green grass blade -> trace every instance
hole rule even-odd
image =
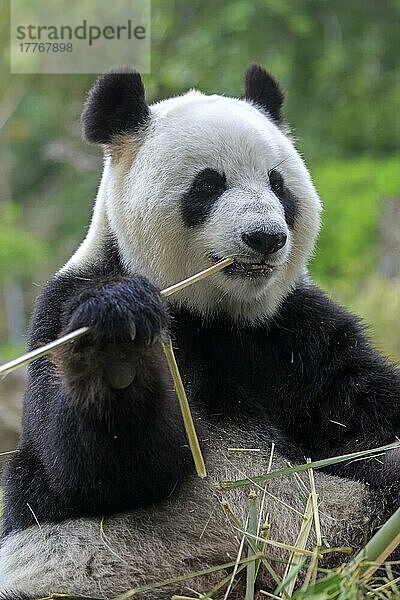
[[[400,447],[400,442],[398,441],[380,447],[371,449],[328,458],[278,470],[248,479],[223,481],[215,484],[215,489],[220,491],[230,489],[234,489],[256,483],[259,484],[271,479],[290,475],[290,474],[309,470],[310,468],[315,469],[321,468],[352,460],[364,458],[372,455],[395,449]]]

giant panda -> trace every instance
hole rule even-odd
[[[215,481],[249,478],[286,465],[379,446],[391,442],[400,431],[400,372],[371,347],[358,320],[327,297],[312,281],[306,269],[320,228],[321,202],[282,116],[283,93],[275,79],[260,66],[251,66],[246,73],[243,97],[239,99],[195,91],[147,106],[141,76],[127,67],[102,76],[90,91],[82,117],[85,140],[104,147],[104,169],[88,234],[76,253],[43,289],[37,301],[31,326],[30,349],[35,348],[82,326],[91,326],[90,334],[30,364],[24,402],[23,429],[18,451],[9,460],[4,480],[4,516],[0,561],[2,599],[37,598],[58,592],[106,599],[134,588],[177,577],[183,580],[143,591],[138,597],[152,600],[207,592],[231,572],[229,568],[184,580],[185,575],[234,561],[248,551],[239,548],[249,513],[249,487],[218,493]],[[368,518],[372,532],[398,505],[399,453],[395,450],[375,460],[351,461],[314,474],[325,545],[361,547]],[[270,540],[293,545],[300,529],[308,480],[283,478],[272,479],[266,487],[254,485],[262,524],[268,513]],[[205,480],[196,476],[173,386],[160,342],[172,338],[209,474]],[[234,257],[234,264],[164,300],[160,290],[225,258]],[[284,547],[265,546],[275,573],[281,577],[289,554]],[[274,576],[262,567],[256,589],[274,590]],[[244,598],[242,570],[230,592],[230,599]],[[345,559],[332,552],[325,561],[330,566]],[[228,502],[235,517],[232,522],[221,507]],[[316,535],[311,532],[309,546],[315,545]]]

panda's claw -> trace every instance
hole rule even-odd
[[[132,322],[130,326],[130,340],[133,341],[135,340],[137,332],[135,322]]]

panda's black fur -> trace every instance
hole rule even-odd
[[[282,106],[284,99],[284,95],[275,79],[261,67],[257,65],[251,65],[248,69],[246,73],[244,85],[244,98],[253,102],[263,109],[279,124],[282,122]]]
[[[113,136],[130,132],[136,132],[145,124],[149,117],[149,111],[145,101],[144,87],[139,74],[128,70],[120,70],[107,74],[96,82],[89,94],[85,109],[82,115],[82,122],[86,138],[89,142],[106,144],[110,142]],[[108,116],[105,120],[104,115]]]
[[[91,326],[90,334],[30,365],[24,405],[23,430],[18,452],[9,460],[5,477],[3,544],[0,554],[0,575],[5,581],[3,597],[16,599],[27,593],[70,592],[96,595],[98,587],[74,589],[71,570],[71,589],[57,589],[57,572],[40,587],[40,577],[32,571],[32,590],[9,584],[10,563],[18,564],[18,556],[8,556],[8,544],[21,535],[39,536],[57,539],[57,525],[71,527],[75,521],[133,511],[144,520],[157,517],[157,505],[164,508],[189,490],[195,473],[171,379],[159,340],[172,337],[206,462],[213,461],[210,448],[218,447],[218,436],[246,444],[246,435],[267,450],[273,441],[280,456],[299,462],[375,447],[391,442],[400,434],[400,372],[371,347],[357,319],[332,301],[301,272],[269,319],[241,320],[223,310],[206,316],[186,304],[165,303],[148,273],[132,273],[117,237],[109,231],[96,245],[96,255],[61,271],[46,285],[38,299],[32,321],[30,343],[31,350],[81,326]],[[119,72],[101,78],[90,95],[83,117],[84,130],[89,141],[109,144],[122,136],[135,134],[150,118],[139,75]],[[364,482],[370,487],[371,508],[364,508],[375,524],[384,520],[398,506],[399,454],[392,452],[377,459],[343,463],[328,470],[344,479],[336,480],[321,474],[322,481],[346,487],[348,479]],[[198,185],[199,174],[180,201],[181,218],[189,229],[202,227],[227,184],[223,174],[198,171],[206,185]],[[245,98],[278,123],[283,96],[273,78],[255,66],[246,75]],[[300,201],[277,174],[270,185],[283,206],[288,229],[296,228],[296,217],[302,209]],[[106,590],[126,589],[149,577],[157,579],[149,566],[149,572],[136,571],[132,579],[120,581],[116,570]],[[182,568],[197,561],[184,546],[177,553]],[[206,557],[203,564],[225,562],[223,557]],[[206,190],[209,179],[218,183],[211,197]],[[96,570],[87,564],[88,578],[96,582]],[[173,546],[174,519],[170,522]],[[45,588],[51,580],[54,590]],[[363,538],[348,534],[350,540]]]

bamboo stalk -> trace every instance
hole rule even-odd
[[[206,568],[199,571],[168,579],[162,581],[133,588],[122,594],[114,598],[113,600],[126,600],[140,593],[157,589],[178,583],[180,583],[190,579],[195,578],[225,570],[235,567],[236,561],[232,561],[230,562],[213,567]],[[237,563],[240,565],[247,565],[248,563],[261,558],[261,554],[256,554],[249,558],[242,559]]]
[[[18,450],[15,449],[15,450],[1,452],[0,455],[0,457],[9,455],[17,452]]]
[[[0,378],[2,379],[15,370],[28,364],[34,360],[48,354],[52,351],[85,335],[90,332],[90,327],[82,327],[66,335],[6,363],[0,366]],[[192,276],[161,291],[161,296],[167,297],[219,271],[233,263],[234,258],[227,258],[218,262],[214,265]]]
[[[251,540],[255,540],[271,546],[284,549],[294,553],[299,554],[306,556],[311,557],[313,556],[313,552],[305,549],[288,544],[278,542],[269,538],[263,538],[257,535],[254,535],[240,528],[238,531],[243,534],[247,536]]]
[[[242,536],[238,552],[235,566],[231,573],[225,579],[228,584],[224,595],[223,600],[227,600],[234,583],[235,578],[240,571],[239,562],[241,558],[243,550],[245,540],[245,536]],[[212,593],[214,589],[207,595],[205,595],[205,598],[212,597]],[[245,568],[242,564],[242,569]]]
[[[219,491],[239,488],[244,486],[261,484],[269,479],[287,476],[293,473],[305,471],[311,469],[316,469],[356,459],[361,459],[377,453],[388,451],[400,447],[400,441],[397,441],[381,447],[338,456],[311,462],[311,463],[304,464],[278,470],[251,478],[247,478],[240,480],[231,480],[219,482],[214,485],[215,489]]]
[[[250,490],[248,498],[249,498],[248,532],[256,536],[258,532],[257,526],[258,522],[257,515],[257,496],[255,490]],[[246,591],[245,600],[254,600],[256,573],[256,562],[252,562],[247,565],[246,574]],[[248,558],[252,557],[254,554],[252,547],[249,545],[247,554]]]
[[[234,528],[244,535],[249,548],[255,553],[257,553],[257,541],[265,545],[266,539],[250,533],[247,529],[248,525],[244,526],[241,523],[234,513],[230,504],[227,500],[222,500],[221,505],[224,511],[233,524]],[[281,580],[267,559],[264,555],[264,549],[261,554],[260,560],[270,575],[279,586]]]
[[[213,598],[219,590],[228,584],[227,591],[232,589],[235,584],[234,580],[236,576],[240,574],[246,567],[246,565],[235,566],[232,572],[219,581],[210,591],[205,594],[201,595],[197,600],[205,600],[209,598]],[[226,591],[223,600],[227,600],[228,597]]]
[[[266,500],[267,490],[267,486],[268,484],[266,483],[263,490],[260,508],[259,513],[259,517],[257,529],[257,533],[260,534],[261,529],[261,525],[263,517],[264,509]],[[271,472],[273,459],[275,450],[275,444],[276,443],[272,442],[271,447],[267,470],[267,473]]]
[[[21,367],[26,365],[36,359],[44,356],[48,354],[52,351],[85,335],[90,331],[90,327],[82,327],[51,342],[6,363],[0,367],[0,378],[4,379],[7,375]]]
[[[206,477],[207,473],[193,421],[185,390],[182,381],[176,361],[171,341],[168,343],[162,343],[163,348],[172,377],[179,402],[185,429],[189,444],[195,464],[198,476],[202,478]]]
[[[127,600],[144,592],[158,589],[179,583],[181,583],[191,579],[223,571],[234,567],[237,561],[232,561],[230,562],[215,566],[206,568],[198,571],[156,582],[129,589],[129,590],[113,598],[113,600]],[[54,600],[58,599],[71,600],[104,600],[101,598],[80,596],[65,594],[53,593],[48,596],[40,598],[40,600]],[[244,567],[250,562],[256,560],[262,556],[261,554],[257,554],[249,558],[245,558],[238,561],[239,567],[243,566]]]
[[[289,558],[285,571],[282,584],[275,591],[275,593],[281,593],[284,589],[290,598],[291,597],[297,580],[297,577],[303,563],[302,561],[302,557],[292,552]],[[299,533],[296,540],[295,545],[298,548],[306,549],[306,547],[309,537],[313,520],[313,503],[312,496],[310,493],[305,509]]]
[[[219,261],[212,266],[192,276],[161,291],[161,295],[164,297],[167,297],[197,282],[217,272],[230,265],[234,262],[234,258],[229,257]]]
[[[366,565],[363,577],[366,580],[379,568],[386,559],[397,547],[400,543],[400,507],[395,512],[384,524],[365,546],[356,556],[351,562],[350,566],[355,564],[360,561],[371,563]]]

